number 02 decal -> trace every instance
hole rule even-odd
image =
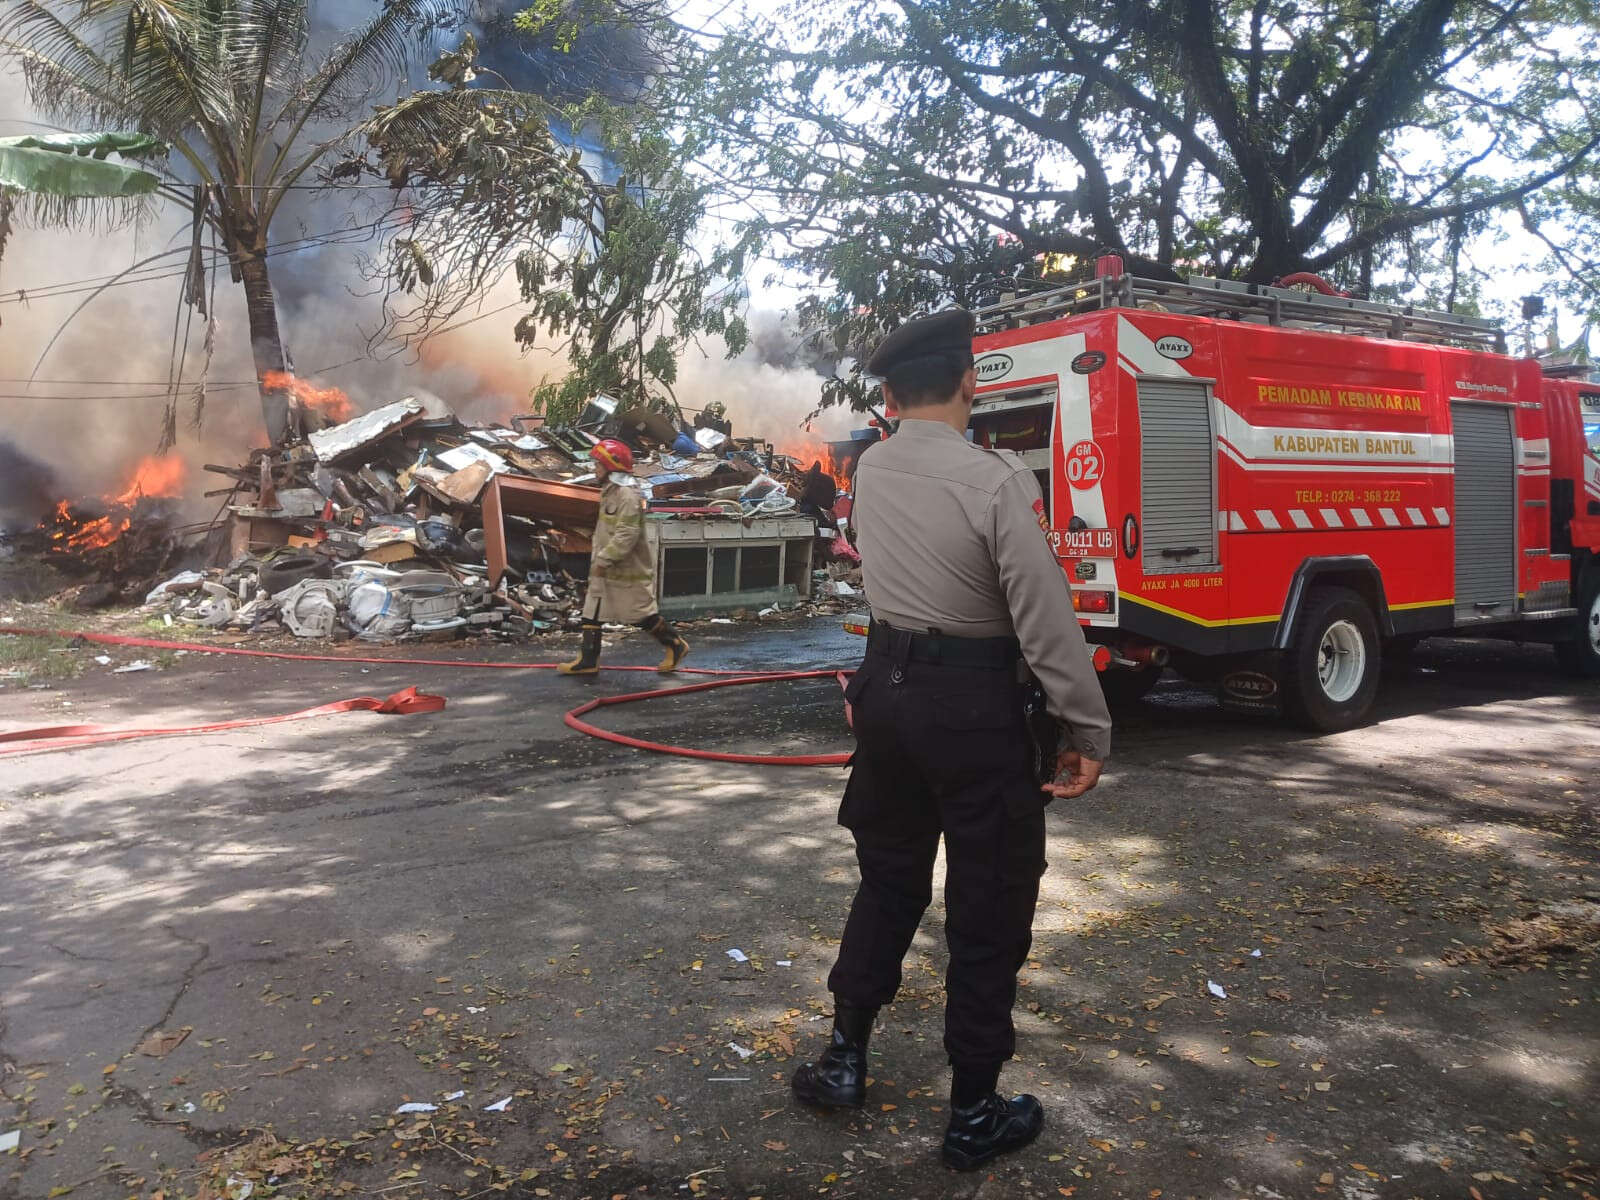
[[[1093,440],[1085,440],[1072,445],[1066,456],[1064,471],[1069,485],[1075,489],[1086,490],[1100,484],[1104,463],[1104,457],[1098,445]]]

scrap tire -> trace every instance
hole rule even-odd
[[[1574,620],[1574,638],[1556,643],[1554,647],[1557,663],[1564,673],[1575,678],[1593,679],[1600,678],[1600,570],[1591,566],[1585,577],[1579,596],[1578,615]]]
[[[309,555],[294,555],[273,560],[260,567],[259,578],[262,591],[268,596],[275,596],[305,579],[330,578],[332,569],[323,558]]]
[[[1368,604],[1353,590],[1332,586],[1314,590],[1301,614],[1293,644],[1284,658],[1282,684],[1286,714],[1297,725],[1324,733],[1352,728],[1366,718],[1373,705],[1379,685],[1381,660],[1380,641],[1376,621]]]
[[[1099,673],[1099,681],[1109,709],[1113,710],[1130,708],[1143,699],[1153,688],[1164,672],[1161,667],[1149,667],[1137,670],[1112,668]]]

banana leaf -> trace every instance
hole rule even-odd
[[[146,157],[164,154],[167,148],[161,141],[138,133],[107,132],[50,134],[0,138],[0,187],[34,194],[66,198],[114,198],[152,193],[160,183],[157,175],[127,163],[108,161],[107,156],[114,152],[124,157]]]

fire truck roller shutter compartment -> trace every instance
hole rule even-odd
[[[1458,625],[1514,616],[1517,608],[1516,463],[1511,409],[1504,405],[1454,400],[1451,405],[1455,462],[1455,608]]]
[[[1141,561],[1145,574],[1209,571],[1219,569],[1216,529],[1215,441],[1212,428],[1210,388],[1207,383],[1145,377],[1138,380],[1137,391],[1141,431]]]

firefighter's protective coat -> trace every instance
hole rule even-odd
[[[588,593],[583,614],[608,623],[635,624],[655,613],[654,557],[645,533],[644,500],[636,490],[616,481],[615,475],[606,481],[601,495],[600,516],[594,533]]]

